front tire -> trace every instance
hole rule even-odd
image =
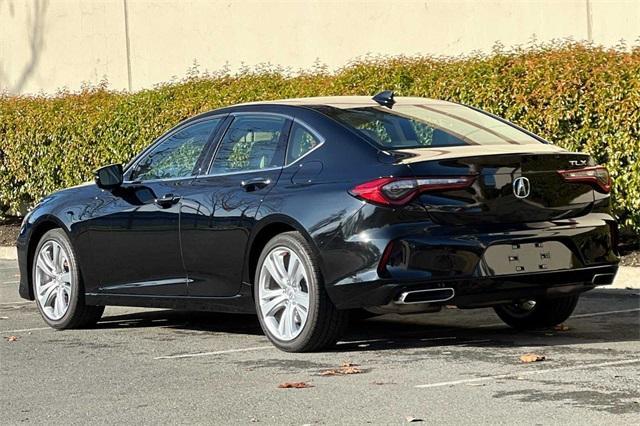
[[[32,280],[36,302],[41,315],[45,322],[53,328],[62,329],[82,328],[94,325],[100,318],[104,310],[104,306],[89,306],[84,303],[84,290],[74,250],[65,232],[60,229],[54,229],[45,233],[40,240],[34,254],[32,269]]]
[[[258,261],[254,285],[254,294],[257,313],[262,329],[271,342],[281,350],[289,352],[308,352],[322,349],[334,344],[340,336],[347,322],[348,312],[338,310],[332,303],[325,290],[317,261],[309,244],[299,232],[288,232],[278,235],[266,244]]]
[[[548,299],[544,299],[521,301],[494,307],[495,312],[505,323],[513,328],[520,330],[530,330],[548,328],[560,324],[569,318],[576,306],[579,299],[579,295]]]

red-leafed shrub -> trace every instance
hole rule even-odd
[[[44,195],[57,189],[89,180],[97,166],[115,162],[125,162],[158,136],[181,120],[194,114],[226,105],[249,101],[292,97],[353,94],[372,95],[383,89],[394,89],[398,95],[431,97],[465,103],[484,109],[516,123],[567,149],[588,152],[601,164],[606,165],[612,175],[614,206],[627,230],[640,232],[640,45],[630,50],[608,49],[572,43],[563,43],[496,52],[490,55],[458,58],[414,57],[366,58],[356,61],[332,74],[321,69],[290,77],[277,67],[246,70],[234,75],[192,75],[185,80],[130,94],[110,91],[103,87],[88,88],[79,93],[61,93],[53,97],[0,97],[0,211],[9,209],[22,212]]]

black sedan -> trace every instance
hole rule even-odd
[[[617,270],[617,226],[609,205],[610,179],[606,169],[596,165],[588,155],[566,151],[499,117],[460,104],[420,98],[394,98],[392,91],[369,97],[306,98],[238,105],[205,113],[184,121],[156,140],[126,166],[112,165],[97,170],[94,182],[56,192],[42,200],[25,218],[18,241],[21,297],[35,301],[46,323],[59,329],[91,326],[99,320],[106,304],[258,314],[263,330],[276,347],[289,351],[311,351],[326,347],[338,340],[351,312],[367,310],[370,314],[435,312],[446,304],[463,308],[492,307],[507,324],[519,329],[550,327],[569,318],[582,292],[612,282]]]

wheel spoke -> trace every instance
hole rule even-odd
[[[302,291],[297,291],[295,294],[295,303],[307,309],[308,309],[309,305],[309,294]]]
[[[298,283],[297,277],[301,275],[299,272],[301,268],[302,269],[300,260],[293,253],[290,257],[288,268],[288,278],[290,283],[294,284]]]
[[[267,270],[276,283],[283,289],[286,285],[284,275],[281,275],[275,263],[272,254],[265,259],[264,265]]]
[[[287,297],[282,290],[279,295],[274,296],[271,300],[261,305],[261,309],[264,316],[273,316],[275,312],[285,304]],[[274,293],[277,291],[273,291]]]
[[[56,284],[53,280],[44,286],[39,288],[39,298],[41,302],[42,307],[52,307],[52,302],[57,290]]]
[[[68,306],[69,300],[68,295],[65,288],[61,286],[60,289],[60,298],[62,310],[61,311],[62,314],[66,313]]]
[[[54,271],[57,272],[61,271],[61,267],[62,263],[60,257],[60,247],[57,243],[53,243],[52,248],[52,256],[51,260],[54,267]]]
[[[284,264],[284,259],[285,253],[282,251],[278,252],[273,252],[272,257],[273,263],[281,279],[285,282],[288,276],[287,270]]]
[[[38,256],[37,265],[44,273],[51,277],[55,277],[55,268],[52,263],[48,258],[44,251],[41,251]]]
[[[301,305],[297,305],[296,308],[300,321],[301,327],[306,323],[308,312],[306,307]]]
[[[288,325],[287,323],[289,319],[289,316],[288,311],[291,309],[289,305],[286,305],[284,310],[281,315],[279,324],[278,325],[278,332],[280,333],[281,337],[286,338],[288,337],[287,330],[288,332]]]
[[[40,284],[39,289],[39,296],[43,296],[44,294],[49,292],[53,288],[55,288],[56,282],[54,279],[43,284]]]
[[[290,337],[295,335],[295,320],[294,322],[295,314],[295,306],[293,305],[289,305],[289,309],[284,313],[287,315],[287,324],[286,322],[287,330],[287,335]]]
[[[54,315],[57,319],[63,315],[63,300],[62,291],[58,290],[56,293],[56,296],[54,300]]]
[[[60,276],[60,280],[64,283],[70,283],[71,281],[71,276],[70,272],[65,272]]]

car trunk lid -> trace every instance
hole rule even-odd
[[[399,154],[405,156],[401,161],[408,165],[416,178],[436,176],[463,176],[476,175],[475,179],[469,187],[449,190],[427,191],[420,194],[416,200],[424,206],[434,221],[445,224],[516,223],[546,221],[580,216],[588,213],[594,200],[594,187],[586,182],[567,182],[558,171],[577,169],[592,165],[592,161],[588,155],[563,151],[557,148],[542,145],[535,150],[527,146],[487,149],[488,147],[475,147],[470,151],[468,147],[452,148],[436,153],[422,153],[431,149],[416,149]]]

